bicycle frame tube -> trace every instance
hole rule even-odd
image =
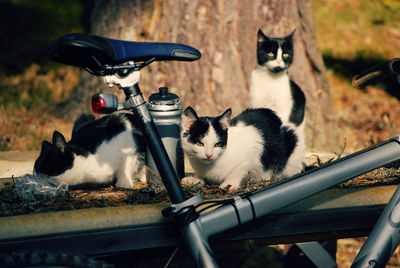
[[[399,185],[385,209],[379,218],[375,226],[362,247],[353,263],[352,268],[372,267],[376,268],[380,267],[384,268],[387,263],[400,242],[400,187]]]
[[[208,213],[201,215],[197,221],[203,230],[210,236],[216,234],[257,218],[279,209],[336,185],[375,169],[391,163],[400,160],[400,144],[399,137],[398,136],[376,146],[371,147],[310,171],[304,174],[271,186],[246,196],[239,196],[234,198],[235,202],[231,205],[224,205]]]
[[[180,185],[178,177],[174,170],[173,166],[163,145],[162,141],[153,121],[137,83],[132,87],[124,88],[124,92],[138,117],[139,125],[144,134],[144,137],[154,159],[164,184],[173,203],[180,203],[186,200],[186,198],[182,188]]]
[[[143,133],[147,144],[155,162],[165,187],[172,202],[175,204],[181,203],[187,200],[181,186],[177,175],[175,172],[162,141],[149,112],[137,83],[134,86],[123,88],[126,96],[132,106],[134,111],[138,115],[139,126]],[[218,265],[215,261],[210,247],[208,243],[207,237],[197,224],[190,224],[187,230],[186,229],[184,240],[190,251],[198,267],[218,267]],[[182,226],[185,218],[185,212],[180,215],[176,215],[177,222]],[[190,211],[186,210],[186,214]]]

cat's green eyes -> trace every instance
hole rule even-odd
[[[276,55],[272,52],[270,52],[266,54],[268,55],[266,56],[270,57],[274,57]],[[282,56],[284,58],[288,58],[289,56],[289,54],[287,53],[283,53]]]
[[[204,143],[203,143],[199,141],[198,140],[195,144],[198,146],[202,146],[200,147],[204,146]]]
[[[194,143],[196,144],[195,145],[202,147],[204,146],[204,143],[199,141],[198,141]],[[215,146],[213,147],[222,147],[222,143],[217,143],[213,145]]]
[[[194,143],[196,144],[195,145],[202,147],[204,146],[204,143],[199,141],[198,141]],[[222,147],[222,143],[217,143],[213,146],[216,147]]]

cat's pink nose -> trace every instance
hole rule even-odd
[[[206,157],[209,159],[211,159],[213,155],[214,154],[210,154],[206,153]]]

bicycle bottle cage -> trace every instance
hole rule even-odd
[[[186,45],[174,43],[136,42],[118,40],[92,35],[80,33],[64,35],[46,49],[47,55],[53,60],[59,63],[81,67],[93,75],[102,76],[116,74],[123,76],[127,75],[132,71],[137,71],[154,61],[174,60],[179,61],[195,61],[201,57],[201,53],[196,49]]]

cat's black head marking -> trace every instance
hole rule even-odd
[[[229,127],[230,123],[231,113],[232,115],[231,109],[227,109],[222,115],[215,117],[198,117],[196,113],[192,107],[187,107],[183,114],[182,122],[182,126],[184,130],[183,137],[187,137],[189,142],[194,144],[197,142],[202,140],[209,132],[210,127],[211,125],[219,137],[221,146],[224,147],[227,141],[227,131]]]
[[[65,140],[64,136],[58,131],[54,131],[53,134],[52,143],[45,141],[42,144],[41,151],[38,159],[35,161],[34,168],[35,173],[40,173],[52,176],[56,176],[61,174],[72,167],[74,158],[72,152],[68,149],[68,145]]]
[[[182,121],[182,126],[184,130],[183,137],[187,137],[189,142],[194,143],[198,142],[199,141],[208,133],[209,129],[209,124],[206,117],[198,117],[197,113],[195,111],[192,107],[187,107],[184,112],[183,114]]]
[[[269,68],[271,72],[280,72],[286,70],[291,64],[293,60],[294,50],[293,42],[293,38],[295,30],[286,37],[271,38],[264,34],[260,28],[257,34],[257,61],[259,65],[266,65],[266,63],[270,61],[274,61],[278,58],[284,62],[284,67],[278,66]],[[279,52],[279,48],[282,50]]]

